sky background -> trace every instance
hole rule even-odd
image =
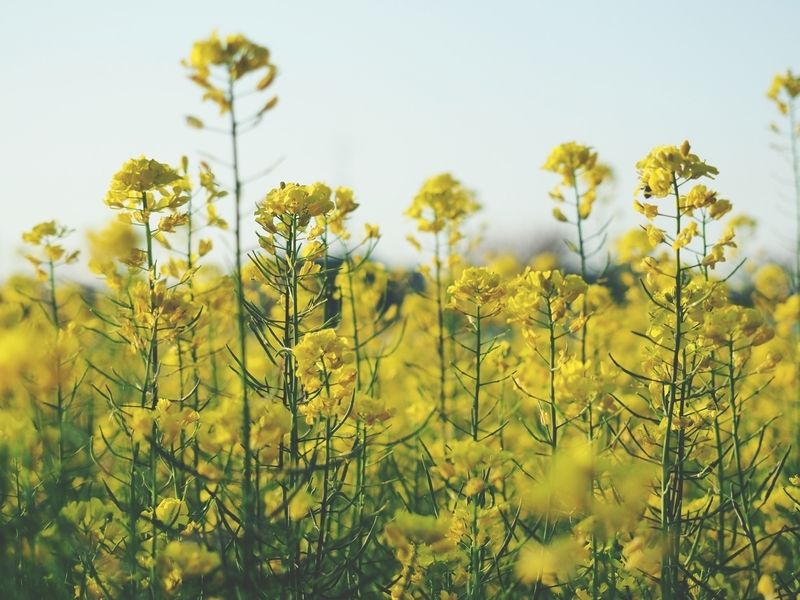
[[[553,232],[570,237],[572,229],[554,222],[548,193],[558,177],[540,169],[553,146],[573,140],[594,147],[618,175],[608,202],[593,219],[612,218],[612,231],[623,232],[643,221],[631,208],[636,179],[635,164],[655,146],[690,140],[694,152],[721,170],[713,187],[761,224],[752,246],[776,256],[793,241],[794,210],[790,198],[788,163],[769,146],[778,141],[767,125],[781,119],[765,95],[776,72],[800,67],[797,39],[800,2],[686,2],[340,1],[91,1],[33,1],[6,5],[0,24],[0,179],[0,280],[26,267],[21,260],[21,232],[53,218],[77,230],[72,243],[80,246],[87,230],[100,228],[116,215],[101,202],[113,175],[127,159],[143,155],[176,165],[183,154],[196,164],[203,152],[230,159],[227,138],[185,126],[185,115],[196,115],[212,126],[218,117],[180,65],[198,39],[239,32],[270,49],[280,74],[271,89],[280,103],[242,143],[244,177],[279,163],[269,175],[246,186],[244,206],[252,206],[281,181],[352,186],[360,206],[354,223],[379,223],[383,236],[376,254],[386,262],[412,264],[421,259],[404,239],[414,226],[402,215],[426,177],[449,171],[476,194],[484,208],[474,222],[486,224],[485,237],[493,244],[530,248]],[[226,181],[226,169],[217,167],[217,176]]]

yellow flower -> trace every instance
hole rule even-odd
[[[47,271],[41,268],[42,263],[49,263],[52,267],[63,258],[63,264],[75,263],[79,254],[79,250],[66,255],[65,248],[56,242],[65,238],[69,235],[70,231],[67,227],[57,224],[54,220],[36,225],[30,232],[23,233],[22,237],[24,241],[34,246],[41,246],[40,256],[26,255],[24,256],[35,268],[37,281],[46,281],[50,276]]]
[[[634,200],[634,210],[646,216],[650,220],[654,219],[659,215],[658,207],[655,205],[644,203]]]
[[[462,493],[466,496],[470,496],[477,495],[485,489],[485,483],[483,479],[474,477],[468,480],[462,490]]]
[[[637,163],[636,167],[639,171],[639,185],[636,190],[636,194],[643,192],[646,199],[652,197],[662,198],[673,192],[673,185],[678,179],[689,180],[704,177],[712,178],[718,174],[718,170],[702,161],[695,155],[690,153],[688,142],[684,142],[680,149],[674,146],[660,146],[653,149],[648,156]]]
[[[590,215],[593,204],[597,197],[596,188],[605,180],[612,178],[613,174],[610,168],[597,162],[597,154],[591,148],[571,142],[557,146],[553,150],[542,168],[561,175],[562,179],[560,183],[549,195],[558,202],[565,202],[560,186],[575,187],[579,176],[589,188],[581,193],[580,198],[576,198],[579,220],[586,220]],[[553,213],[556,219],[563,222],[568,221],[559,208],[554,208]]]
[[[763,574],[759,580],[757,586],[757,592],[766,600],[778,600],[779,597],[776,593],[773,581],[771,575]]]
[[[161,569],[168,569],[171,573],[173,567],[179,573],[182,579],[207,575],[219,567],[221,563],[219,555],[215,552],[210,551],[203,545],[194,541],[185,540],[169,542],[163,552],[163,559],[169,560],[169,566],[165,564]]]
[[[774,329],[770,326],[765,324],[759,327],[754,333],[751,339],[752,346],[758,346],[763,344],[769,341],[774,337],[775,333]]]
[[[654,574],[658,573],[660,566],[661,552],[659,548],[648,547],[643,536],[636,536],[623,546],[624,567],[626,571],[633,572],[641,571],[645,573]]]
[[[761,267],[755,274],[753,281],[756,291],[765,298],[776,301],[784,301],[790,296],[790,281],[785,271],[780,265],[773,263],[768,263]]]
[[[292,183],[284,184],[268,193],[256,212],[256,220],[267,232],[274,233],[278,230],[275,223],[276,219],[280,225],[285,225],[284,219],[285,215],[297,217],[300,228],[305,228],[313,217],[320,217],[334,210],[335,206],[331,198],[332,190],[320,182],[308,186],[300,185]]]
[[[378,225],[373,225],[365,222],[365,239],[378,239],[380,236],[380,230]]]
[[[702,259],[701,264],[704,266],[710,266],[713,270],[718,262],[725,262],[726,260],[724,253],[724,246],[719,244],[715,244],[712,248],[710,253]]]
[[[170,527],[180,525],[184,525],[188,523],[188,507],[185,502],[174,498],[166,498],[160,502],[155,511],[155,517],[164,524]]]
[[[568,221],[567,217],[563,214],[559,207],[554,207],[553,210],[553,214],[555,218],[559,221],[563,222],[567,222]]]
[[[447,537],[451,524],[434,516],[426,516],[400,512],[395,515],[394,521],[385,527],[384,534],[389,545],[400,552],[411,545],[427,545],[434,553],[439,554],[449,552],[455,548],[455,542]]]
[[[131,159],[125,163],[120,171],[116,173],[112,179],[112,190],[127,192],[142,192],[162,188],[182,178],[178,173],[167,165],[142,156],[138,159]]]
[[[715,310],[705,314],[702,329],[702,335],[708,338],[718,345],[722,345],[737,330],[741,316],[740,313],[740,307],[733,305],[721,310]]]
[[[470,267],[463,272],[461,277],[448,288],[448,293],[453,296],[453,305],[458,306],[457,301],[470,302],[479,307],[498,301],[506,294],[506,286],[502,283],[500,275],[483,267],[478,268]]]
[[[313,498],[306,490],[301,490],[294,494],[294,495],[289,502],[288,511],[290,519],[294,521],[298,521],[308,516],[310,508],[313,506]]]
[[[636,228],[623,235],[616,243],[620,264],[639,262],[652,248],[649,238],[646,231],[640,228]]]
[[[539,581],[548,586],[552,586],[569,581],[575,575],[577,567],[587,555],[585,545],[573,538],[560,538],[545,546],[535,541],[529,541],[522,547],[516,566],[516,574],[519,580],[526,584],[532,584]]]
[[[204,78],[209,76],[208,65],[221,65],[225,60],[225,54],[221,42],[214,30],[208,40],[196,42],[193,47],[190,58],[191,65],[198,71],[198,75]]]
[[[652,247],[654,247],[661,243],[665,241],[665,231],[648,224],[645,230],[647,234],[648,239]]]
[[[158,425],[163,434],[161,443],[166,446],[170,446],[179,436],[181,431],[200,420],[200,414],[188,407],[179,410],[168,400],[162,398],[157,402],[158,421]]]
[[[672,245],[672,250],[677,250],[684,247],[690,243],[693,238],[698,234],[697,225],[697,221],[692,221],[688,226],[681,230]]]
[[[590,169],[595,165],[597,158],[597,153],[592,151],[590,147],[584,146],[572,141],[558,146],[553,150],[543,166],[542,169],[560,174],[562,177],[562,185],[572,187],[575,181],[576,172],[580,169]]]
[[[345,228],[345,221],[348,216],[359,207],[358,203],[354,202],[353,197],[353,191],[349,188],[340,187],[336,189],[335,196],[336,200],[335,209],[327,219],[327,222],[332,232],[343,239],[347,239],[350,237]]]
[[[785,74],[777,74],[774,78],[770,89],[767,93],[767,97],[775,102],[781,114],[787,114],[788,110],[788,104],[780,96],[783,91],[790,101],[800,95],[800,79],[794,76],[789,69]]]
[[[230,110],[231,99],[223,89],[216,88],[209,80],[212,66],[224,67],[231,82],[237,80],[249,73],[266,68],[266,74],[261,78],[256,86],[257,92],[265,89],[275,80],[276,68],[270,61],[270,54],[268,49],[253,43],[240,34],[228,36],[223,43],[214,31],[208,40],[199,41],[195,43],[188,61],[183,61],[183,65],[193,71],[189,78],[206,90],[203,99],[217,103],[222,114]],[[276,96],[265,105],[260,114],[272,108],[278,100]]]
[[[688,211],[694,209],[698,209],[715,204],[717,201],[716,192],[708,189],[705,185],[700,184],[693,187],[691,191],[686,196],[682,198],[681,207]]]
[[[731,203],[727,200],[719,200],[712,205],[709,210],[709,216],[714,219],[718,219],[728,212],[732,209]]]
[[[351,365],[355,359],[345,338],[337,336],[333,329],[323,329],[303,336],[293,351],[296,361],[296,370],[305,391],[309,393],[320,392],[325,384],[331,397],[327,400],[329,404],[350,396],[355,385],[356,371]]]
[[[146,222],[146,212],[158,212],[167,208],[174,210],[189,201],[189,185],[179,173],[167,165],[142,156],[138,159],[129,159],[113,177],[111,186],[103,201],[111,208],[135,211],[133,216],[139,222]],[[157,202],[153,192],[158,191],[161,197]]]
[[[782,358],[780,354],[772,352],[768,352],[763,362],[756,367],[756,373],[763,373],[771,370],[781,362]]]
[[[355,400],[355,411],[369,428],[378,422],[382,422],[390,418],[395,414],[396,410],[387,408],[384,400],[368,396],[361,392],[357,392]]]
[[[28,243],[37,246],[41,244],[42,239],[47,237],[56,236],[59,228],[57,226],[55,221],[48,221],[36,225],[30,232],[24,233],[22,235],[23,240]]]
[[[198,252],[199,256],[203,256],[210,252],[213,247],[213,241],[209,238],[207,239],[201,239],[199,243]]]
[[[456,223],[478,210],[480,206],[474,201],[471,193],[449,174],[442,174],[431,178],[426,181],[414,199],[411,206],[404,214],[417,220],[419,231],[436,233],[444,229],[448,223]]]

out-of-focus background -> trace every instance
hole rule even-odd
[[[426,177],[448,170],[475,192],[484,209],[474,222],[484,222],[487,246],[527,248],[540,240],[572,235],[570,229],[553,221],[548,193],[558,178],[540,169],[552,147],[568,140],[592,145],[618,176],[595,220],[612,219],[612,232],[622,232],[643,220],[630,208],[636,181],[635,163],[657,145],[691,141],[693,151],[721,170],[714,188],[759,222],[759,233],[749,247],[780,259],[794,241],[789,163],[769,147],[778,140],[768,125],[781,120],[765,94],[775,73],[798,65],[796,36],[800,4],[793,0],[756,3],[734,1],[649,3],[633,2],[420,1],[154,1],[48,0],[7,5],[0,23],[0,279],[25,267],[21,258],[21,233],[41,221],[56,219],[76,229],[75,243],[115,216],[101,201],[112,176],[127,159],[143,155],[176,165],[184,153],[193,163],[209,154],[229,160],[229,141],[225,136],[186,127],[185,116],[194,114],[211,126],[219,118],[180,65],[194,43],[217,29],[221,36],[238,32],[269,48],[280,75],[271,89],[280,96],[279,104],[243,143],[244,178],[275,165],[270,174],[246,185],[246,203],[250,207],[281,181],[352,186],[360,204],[355,223],[379,223],[383,236],[376,255],[384,260],[414,264],[418,255],[403,237],[414,228],[402,214]],[[224,182],[229,174],[222,165],[215,170]]]

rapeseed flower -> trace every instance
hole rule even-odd
[[[471,193],[449,174],[442,174],[431,178],[426,181],[414,199],[411,206],[404,214],[417,220],[418,231],[437,233],[443,230],[449,223],[456,224],[479,209],[480,205],[475,202]]]

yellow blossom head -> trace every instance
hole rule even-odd
[[[459,306],[459,302],[469,302],[479,307],[497,302],[505,295],[506,289],[499,274],[484,267],[469,267],[463,272],[461,277],[448,288],[448,293],[453,296],[453,306]]]
[[[636,167],[639,171],[640,183],[635,193],[643,192],[645,198],[655,197],[662,198],[673,192],[673,185],[682,180],[691,180],[703,177],[712,178],[719,173],[716,168],[707,164],[699,159],[697,155],[690,153],[690,148],[688,142],[684,142],[680,149],[674,146],[660,146],[653,149],[648,156],[637,163]]]
[[[269,87],[275,78],[277,69],[270,61],[270,53],[267,48],[253,43],[241,34],[230,35],[224,40],[220,39],[214,31],[209,39],[195,42],[189,60],[181,63],[192,71],[190,79],[206,90],[203,100],[210,100],[218,105],[222,114],[230,110],[232,100],[228,90],[217,88],[209,80],[211,73],[211,67],[219,67],[225,71],[227,77],[231,83],[250,73],[266,70],[254,89],[261,91]],[[272,108],[277,102],[277,97],[273,97],[261,110],[257,117]],[[190,116],[188,121],[191,126],[202,127],[202,122]]]
[[[189,194],[190,186],[183,176],[167,165],[142,156],[138,159],[129,159],[112,178],[112,182],[104,201],[110,208],[131,211],[134,218],[143,223],[150,212],[159,212],[166,209],[174,210],[187,203],[190,198]],[[158,192],[160,197],[156,198],[153,192]]]
[[[301,185],[293,183],[284,184],[270,191],[256,212],[256,221],[268,232],[273,234],[284,229],[287,225],[287,220],[296,217],[298,226],[305,229],[312,217],[321,217],[333,211],[335,206],[331,199],[332,189],[318,182],[311,185]]]
[[[457,223],[467,216],[477,211],[480,207],[474,200],[471,193],[449,174],[441,174],[427,180],[413,200],[412,205],[404,214],[417,220],[419,231],[436,233],[444,229],[448,223]]]
[[[773,79],[772,85],[767,93],[767,97],[771,100],[775,102],[781,114],[787,114],[788,110],[788,103],[796,98],[800,93],[800,78],[795,77],[789,69],[785,74],[777,74]]]

